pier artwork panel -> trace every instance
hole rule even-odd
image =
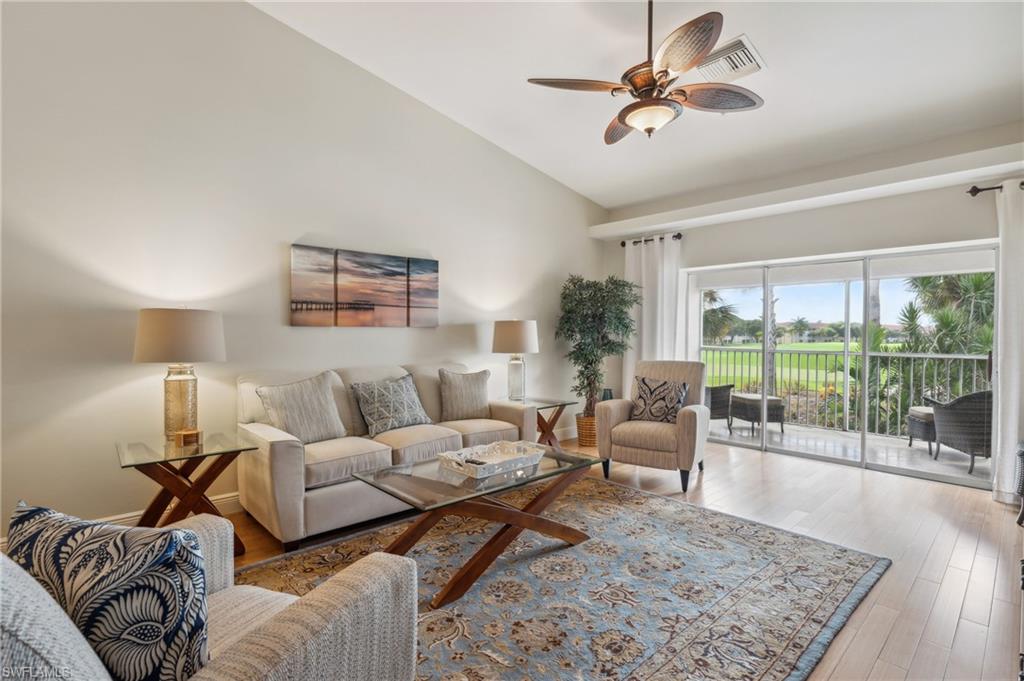
[[[434,327],[438,325],[439,297],[439,268],[436,260],[370,253],[340,249],[331,249],[295,244],[291,251],[291,277],[290,322],[293,326],[400,327]]]

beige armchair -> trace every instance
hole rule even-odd
[[[702,403],[704,392],[705,368],[702,362],[672,361],[640,361],[636,367],[636,375],[661,380],[684,382],[688,385],[685,406],[680,410],[674,423],[631,420],[632,401],[624,399],[607,400],[598,403],[596,410],[599,454],[603,460],[604,476],[608,478],[611,460],[637,465],[679,471],[683,492],[687,491],[690,471],[695,467],[703,471],[704,447],[709,433],[710,411]]]
[[[169,526],[195,531],[203,554],[207,599],[209,661],[189,681],[281,681],[303,679],[371,679],[411,681],[415,678],[417,598],[416,563],[411,559],[383,553],[369,554],[328,579],[302,597],[234,583],[232,524],[227,519],[199,514]],[[111,679],[99,658],[63,610],[32,577],[4,554],[0,556],[0,670],[15,669],[15,676],[98,681]]]

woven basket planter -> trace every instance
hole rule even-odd
[[[588,417],[581,414],[577,414],[576,419],[578,438],[578,445],[588,447],[595,447],[597,444],[597,430],[596,417],[592,416]]]

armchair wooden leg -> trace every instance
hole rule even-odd
[[[702,460],[698,463],[698,467],[699,471],[703,471],[704,469],[704,461]]]
[[[971,453],[970,458],[970,464],[968,472],[968,474],[972,474],[974,469],[975,461],[975,455]]]
[[[605,479],[609,479],[610,469],[610,459],[602,460],[603,475]]]
[[[301,543],[300,539],[295,541],[282,542],[282,546],[285,553],[291,552],[296,550],[300,547]]]
[[[679,470],[680,474],[682,490],[685,493],[688,489],[689,471]]]

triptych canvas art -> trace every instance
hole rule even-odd
[[[291,249],[291,326],[401,327],[433,327],[438,325],[439,268],[436,260],[403,257],[300,245],[293,245]]]

